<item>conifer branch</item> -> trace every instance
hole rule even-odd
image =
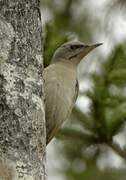
[[[116,155],[117,154],[126,160],[126,149],[121,148],[119,144],[115,142],[111,141],[107,142],[107,144],[110,148],[111,146],[111,148],[115,153],[116,151]]]

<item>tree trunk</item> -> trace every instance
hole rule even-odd
[[[46,180],[45,161],[45,149],[46,145],[45,132],[45,118],[44,111],[43,90],[42,69],[43,71],[42,56],[42,47],[43,43],[42,38],[41,19],[39,5],[39,0],[0,0],[0,180]]]

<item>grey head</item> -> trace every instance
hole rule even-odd
[[[83,43],[79,41],[70,41],[66,43],[65,43],[58,48],[55,52],[52,59],[52,63],[60,62],[63,61],[68,62],[72,62],[76,64],[78,64],[81,60],[82,59],[90,52],[97,47],[103,44],[101,43],[99,43],[91,45],[86,45]]]

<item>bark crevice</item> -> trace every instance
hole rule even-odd
[[[40,15],[39,4],[39,0],[30,0],[32,1],[25,0],[19,1],[21,0],[1,0],[0,3],[0,155],[1,153],[0,162],[0,167],[6,167],[7,172],[10,173],[9,178],[7,176],[3,177],[3,171],[0,170],[0,178],[3,178],[3,180],[16,180],[20,179],[35,180],[46,180],[45,163],[45,149],[46,145],[45,140],[45,123],[44,104],[43,97],[44,99],[42,73],[43,68],[42,57],[42,48],[43,44],[42,37],[42,31]]]

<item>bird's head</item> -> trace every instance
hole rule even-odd
[[[52,59],[52,63],[64,61],[67,62],[72,62],[76,64],[78,64],[81,60],[82,59],[90,52],[97,47],[103,44],[101,43],[99,43],[91,45],[85,45],[84,43],[77,41],[71,41],[69,42],[68,42],[60,46],[55,52]]]

